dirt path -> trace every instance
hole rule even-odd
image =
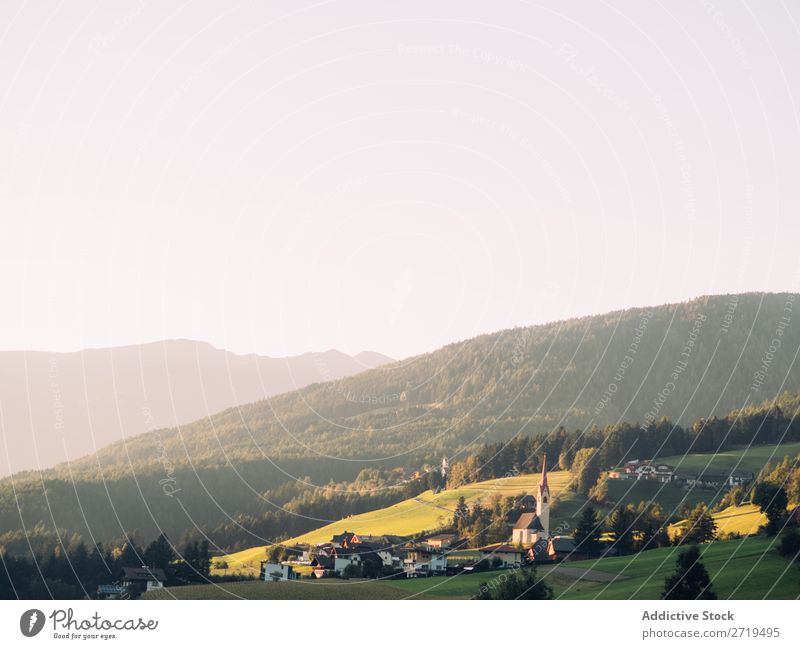
[[[427,501],[425,501],[418,497],[415,497],[414,500],[419,503],[424,505],[444,511],[452,514],[454,511],[444,507]]]

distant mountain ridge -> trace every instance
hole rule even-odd
[[[336,380],[393,360],[376,352],[363,352],[353,357],[333,349],[284,358],[236,354],[216,348],[207,343],[188,340],[166,340],[152,343],[66,353],[15,351],[0,352],[0,401],[3,417],[2,437],[7,453],[0,453],[0,476],[24,469],[46,468],[63,461],[76,459],[121,439],[132,437],[152,429],[169,428],[210,416],[220,411],[328,380]]]

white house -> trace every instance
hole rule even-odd
[[[445,553],[439,550],[426,546],[419,546],[408,550],[403,562],[404,571],[408,577],[441,573],[445,572],[447,568],[447,557]]]
[[[265,560],[261,562],[260,575],[260,579],[264,581],[286,581],[298,578],[298,574],[295,573],[291,565],[279,563],[272,563]]]

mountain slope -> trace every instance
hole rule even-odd
[[[666,416],[683,423],[738,408],[747,402],[760,402],[782,391],[800,389],[800,366],[793,361],[800,344],[800,317],[783,324],[793,297],[779,293],[704,298],[681,304],[625,311],[486,335],[330,383],[311,385],[301,390],[223,413],[177,430],[165,431],[157,440],[147,436],[126,442],[124,452],[119,444],[105,449],[91,462],[147,464],[160,455],[163,447],[172,461],[219,465],[221,447],[227,461],[291,458],[323,458],[342,467],[355,460],[368,463],[412,466],[452,453],[477,439],[482,442],[507,439],[518,433],[546,432],[561,423],[569,428],[611,424],[621,421],[644,422]],[[782,345],[763,373],[765,356],[778,336]]]
[[[0,454],[0,476],[24,469],[45,468],[68,459],[75,459],[125,437],[131,437],[152,429],[172,427],[199,419],[233,406],[251,402],[318,382],[342,378],[390,361],[386,356],[366,351],[354,358],[335,350],[286,358],[233,354],[200,342],[185,340],[170,340],[154,343],[105,349],[91,349],[73,353],[23,352],[0,352],[0,402],[2,406],[5,452]]]
[[[360,472],[402,467],[409,471],[459,453],[477,443],[507,440],[518,434],[546,433],[560,424],[573,428],[671,417],[684,423],[773,397],[781,391],[800,389],[800,366],[793,361],[800,346],[800,319],[791,317],[795,298],[785,293],[708,297],[681,304],[631,310],[479,336],[414,358],[228,410],[178,428],[162,429],[112,444],[93,455],[41,474],[14,476],[14,491],[7,480],[0,490],[0,527],[12,530],[25,525],[59,526],[107,538],[137,527],[148,539],[164,529],[176,538],[187,531],[237,523],[240,516],[276,511],[286,503],[266,491],[354,479]],[[304,531],[324,524],[312,519],[297,528]],[[254,534],[246,542],[255,546],[265,541]]]

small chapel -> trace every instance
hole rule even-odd
[[[533,544],[542,539],[546,540],[550,538],[549,516],[550,512],[550,491],[548,486],[547,477],[546,454],[543,458],[541,478],[537,488],[536,505],[536,511],[522,514],[513,527],[512,542],[527,545]]]

